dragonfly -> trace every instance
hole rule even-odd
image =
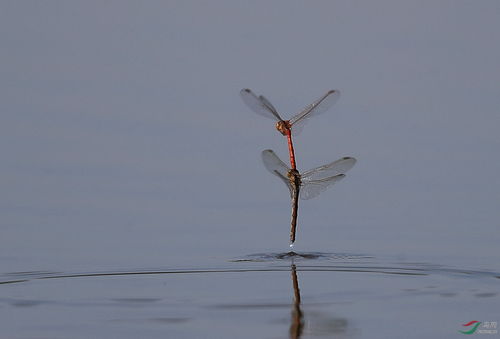
[[[293,245],[295,241],[297,224],[298,204],[299,197],[304,200],[312,199],[331,186],[346,177],[345,173],[355,165],[356,159],[352,157],[344,157],[325,165],[300,173],[297,169],[289,168],[273,151],[268,149],[263,151],[261,154],[264,165],[268,171],[280,178],[285,184],[289,190],[292,204],[290,240],[290,244]]]
[[[298,135],[302,129],[303,125],[309,118],[325,112],[338,100],[340,93],[338,90],[331,90],[309,105],[307,106],[297,114],[288,120],[283,120],[278,112],[271,102],[262,95],[258,96],[249,89],[241,89],[240,94],[244,102],[256,113],[265,117],[273,119],[277,121],[275,125],[276,129],[283,135],[287,137],[289,152],[290,163],[292,169],[296,169],[295,153],[293,148],[292,135]]]

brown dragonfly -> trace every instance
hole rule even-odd
[[[291,246],[295,242],[298,210],[298,198],[305,200],[313,198],[317,196],[323,191],[345,177],[345,173],[355,165],[356,159],[352,157],[344,157],[328,164],[300,173],[295,169],[291,169],[271,150],[264,150],[261,155],[266,169],[281,179],[289,189],[292,203],[291,225],[290,238]]]
[[[274,106],[263,95],[257,96],[249,89],[241,89],[240,94],[244,102],[256,113],[263,116],[277,121],[275,127],[281,134],[287,137],[291,168],[296,170],[295,156],[292,139],[292,135],[298,135],[307,119],[327,111],[338,99],[341,93],[337,90],[331,90],[305,108],[289,120],[283,120]]]

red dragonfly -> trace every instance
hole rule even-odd
[[[291,168],[296,170],[295,155],[292,140],[292,135],[298,135],[307,119],[311,117],[326,112],[338,99],[341,93],[337,90],[331,90],[305,108],[289,120],[283,120],[272,104],[263,95],[257,96],[249,89],[243,89],[239,92],[243,100],[255,113],[272,119],[277,120],[275,127],[282,135],[287,136]]]
[[[298,208],[298,198],[306,200],[317,196],[329,187],[345,177],[345,173],[355,165],[356,159],[352,157],[344,157],[328,164],[300,173],[295,169],[291,169],[271,150],[266,150],[262,152],[262,159],[267,170],[281,179],[289,189],[292,203],[291,227],[290,238],[291,245],[295,242]]]

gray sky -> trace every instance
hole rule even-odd
[[[500,65],[500,3],[496,1],[252,1],[152,1],[148,2],[106,1],[3,1],[0,5],[0,205],[1,259],[6,269],[64,265],[63,253],[82,266],[171,263],[166,258],[213,256],[285,249],[288,237],[289,203],[285,186],[266,171],[260,161],[260,151],[271,147],[284,159],[287,153],[285,141],[273,128],[273,123],[252,113],[240,100],[238,91],[246,86],[268,97],[284,116],[290,116],[331,88],[341,90],[341,99],[329,112],[310,121],[296,141],[298,168],[303,171],[347,155],[357,157],[358,163],[345,180],[316,199],[301,204],[298,243],[304,249],[440,257],[461,256],[476,264],[499,255],[500,135]]]

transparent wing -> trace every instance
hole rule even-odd
[[[333,176],[322,179],[316,180],[302,180],[302,185],[300,189],[300,198],[304,200],[312,199],[317,196],[322,192],[337,182],[343,179],[346,176],[343,174],[340,174]]]
[[[290,169],[288,167],[272,150],[264,150],[261,154],[264,165],[268,171],[277,176],[283,181],[290,191],[290,195],[292,195],[292,188],[290,182],[288,178],[288,173]]]
[[[276,109],[267,98],[265,98],[262,94],[261,96],[260,94],[259,99],[264,106],[272,113],[274,117],[280,120],[282,120],[278,113]]]
[[[302,120],[292,126],[291,127],[291,131],[293,136],[296,136],[300,135],[307,121],[307,119],[302,119]]]
[[[303,172],[301,176],[302,181],[320,180],[324,178],[335,176],[341,174],[343,174],[352,168],[356,164],[356,159],[352,157],[344,157],[333,162],[310,170]]]
[[[318,115],[325,112],[332,106],[333,106],[340,96],[340,91],[336,90],[330,90],[320,98],[312,103],[306,107],[299,113],[293,117],[289,120],[292,127],[292,134],[294,131],[297,136],[301,129],[300,125],[305,123],[308,118]]]
[[[241,97],[248,107],[252,109],[256,113],[262,116],[276,120],[282,120],[276,110],[273,106],[266,98],[262,96],[258,97],[249,89],[242,89],[240,92]]]

